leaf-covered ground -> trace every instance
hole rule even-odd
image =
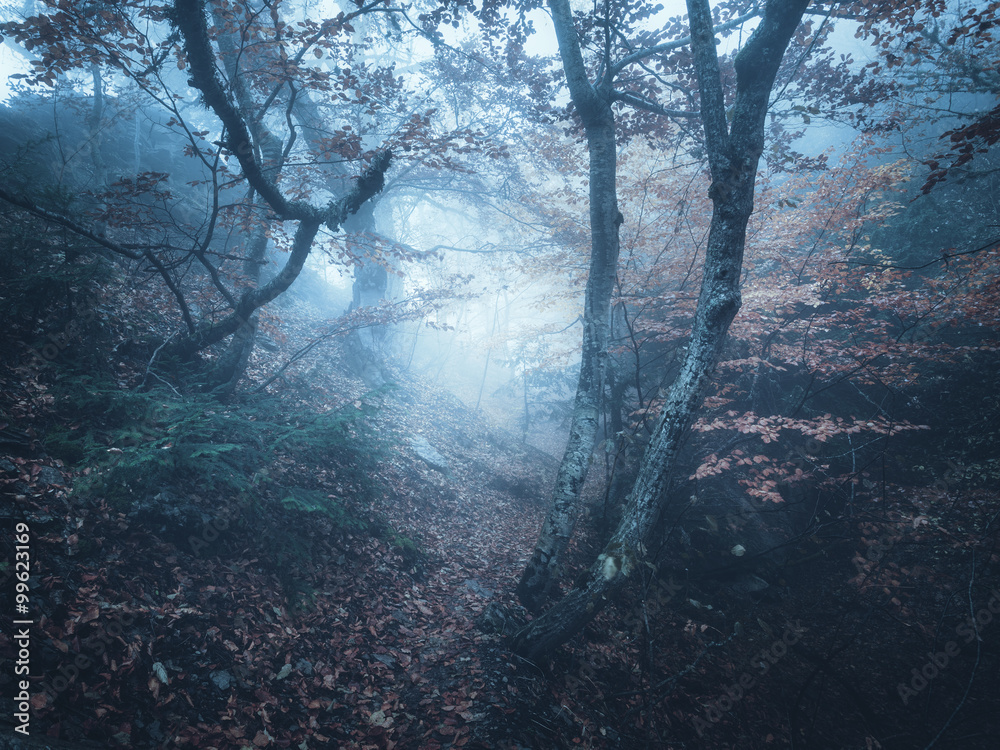
[[[4,509],[31,526],[32,745],[158,748],[611,748],[924,747],[944,725],[968,747],[990,747],[997,727],[996,625],[982,621],[976,642],[956,637],[968,614],[989,606],[979,590],[971,591],[962,551],[975,549],[979,561],[995,558],[995,499],[986,491],[889,488],[884,503],[793,541],[764,593],[747,590],[748,579],[705,575],[702,551],[669,536],[652,569],[547,664],[528,664],[511,655],[505,638],[523,616],[511,594],[541,522],[556,464],[552,455],[524,445],[501,425],[416,377],[396,372],[396,387],[373,392],[344,373],[337,349],[318,368],[306,362],[278,384],[298,407],[357,409],[378,437],[381,452],[360,479],[344,466],[277,451],[253,472],[340,502],[345,515],[284,514],[280,494],[248,506],[240,497],[208,492],[199,480],[172,489],[171,501],[201,514],[199,526],[179,532],[165,519],[117,506],[78,483],[90,468],[58,461],[43,450],[45,433],[64,420],[52,372],[7,364],[2,372],[0,485]],[[563,585],[592,558],[601,534],[601,466],[596,463],[587,501],[595,511],[581,519]],[[924,690],[899,692],[951,636],[960,650]],[[270,357],[279,364],[311,331],[306,316],[290,316],[292,333]],[[0,747],[15,746],[9,712],[0,717]],[[252,373],[259,383],[267,374],[265,354],[258,354]],[[429,443],[441,456],[423,460],[414,444]],[[12,560],[10,520],[4,525],[4,560]],[[120,373],[125,385],[142,376],[125,362]],[[15,653],[6,629],[0,639],[5,661]],[[3,669],[1,691],[11,696],[13,671]],[[715,521],[707,517],[703,537],[709,539]]]
[[[34,668],[48,679],[33,696],[33,730],[54,737],[87,738],[107,745],[202,747],[460,747],[500,726],[516,694],[515,679],[499,635],[484,633],[473,624],[491,602],[503,600],[538,527],[549,461],[539,453],[521,449],[500,431],[488,436],[456,402],[433,404],[443,396],[386,398],[382,417],[398,438],[373,480],[378,490],[353,510],[383,519],[379,525],[346,532],[319,518],[314,529],[302,529],[321,553],[294,571],[270,571],[267,531],[252,539],[240,538],[245,528],[228,519],[223,498],[201,498],[208,516],[203,533],[183,544],[168,542],[124,512],[113,511],[98,497],[77,497],[68,490],[71,478],[50,460],[11,456],[2,464],[5,488],[32,529],[34,568],[32,606],[41,621],[34,640]],[[447,475],[415,457],[407,437],[423,432],[449,461]],[[390,528],[416,542],[399,544]],[[290,579],[299,597],[288,597]]]

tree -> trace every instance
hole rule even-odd
[[[252,346],[257,310],[284,292],[300,273],[322,225],[335,233],[345,220],[382,189],[392,156],[389,148],[369,155],[368,166],[354,183],[321,206],[305,203],[301,186],[279,186],[283,164],[291,153],[298,134],[290,116],[300,87],[329,88],[330,76],[299,65],[308,50],[321,51],[331,43],[328,38],[351,25],[346,14],[292,33],[274,11],[269,18],[274,28],[262,30],[253,20],[262,15],[238,6],[213,5],[215,24],[209,29],[204,2],[183,0],[168,7],[129,2],[113,8],[74,7],[4,25],[4,31],[42,57],[35,65],[34,82],[48,83],[78,67],[104,61],[173,114],[172,124],[186,136],[189,152],[206,164],[211,192],[208,216],[195,218],[194,226],[183,226],[163,243],[145,242],[128,244],[77,219],[51,211],[27,197],[3,190],[1,197],[48,220],[62,224],[121,258],[148,263],[157,271],[175,299],[184,323],[182,331],[169,338],[159,350],[183,360],[232,336],[230,348],[207,374],[206,388],[230,390],[241,373]],[[250,190],[250,224],[244,256],[235,260],[243,267],[224,269],[229,254],[218,250],[217,237],[235,218],[232,206],[219,205],[225,184],[238,183],[245,178]],[[177,67],[190,73],[188,83],[200,92],[203,104],[217,116],[223,130],[215,144],[181,113],[176,81],[163,68],[170,55],[177,57]],[[226,312],[195,319],[176,270],[192,260],[203,266]],[[256,280],[274,222],[294,222],[288,257],[280,271],[263,285]],[[262,67],[249,70],[239,62],[249,41],[260,45]],[[126,182],[134,193],[153,190],[168,177],[162,174]],[[284,139],[273,133],[276,101],[286,106],[288,131]],[[183,237],[194,237],[186,249],[173,243]],[[254,98],[261,87],[270,90],[270,97]],[[239,166],[238,174],[229,173],[229,160]],[[95,99],[102,93],[95,73]]]
[[[831,13],[859,20],[858,36],[871,41],[880,58],[867,66],[873,78],[882,82],[898,110],[890,113],[888,125],[904,131],[947,123],[939,137],[943,150],[922,157],[930,172],[921,190],[926,194],[954,173],[969,169],[974,158],[1000,142],[1000,77],[994,64],[1000,52],[997,17],[1000,4],[992,0],[984,3],[949,3],[938,0],[918,0],[899,7],[889,4],[871,10],[858,4],[831,9]]]
[[[117,74],[116,88],[133,87],[169,112],[168,128],[188,143],[174,143],[202,166],[204,172],[182,189],[165,171],[121,179],[108,190],[98,191],[101,215],[71,216],[43,204],[36,184],[23,191],[3,188],[0,197],[45,219],[66,226],[126,262],[148,267],[160,276],[179,313],[174,332],[153,343],[157,357],[189,362],[205,349],[223,350],[186,380],[224,396],[232,392],[243,373],[254,345],[257,311],[289,288],[315,247],[333,244],[321,235],[340,230],[350,216],[349,239],[336,250],[358,269],[356,288],[374,281],[373,297],[383,296],[388,260],[400,247],[374,234],[374,201],[384,187],[391,153],[402,167],[388,185],[440,181],[441,170],[452,170],[470,153],[503,154],[495,140],[470,124],[444,130],[434,121],[425,92],[410,89],[391,63],[373,56],[370,34],[356,32],[353,25],[369,17],[399,12],[379,2],[352,8],[325,20],[294,23],[295,7],[219,3],[165,7],[140,1],[110,7],[87,5],[57,9],[3,25],[3,31],[37,58],[28,83],[49,84],[82,68],[93,73],[95,112],[102,99],[97,63]],[[186,103],[185,82],[200,92],[204,103],[222,121],[221,133],[205,124],[203,110]],[[152,200],[166,204],[133,242],[140,220],[131,206]],[[173,208],[200,188],[205,190],[204,212],[176,212]],[[267,278],[261,274],[276,247],[288,252],[277,275]],[[401,45],[398,21],[393,16],[384,24],[391,32],[379,45]],[[331,198],[326,206],[310,205],[305,200],[314,194]],[[433,32],[430,24],[414,33],[422,37]],[[91,137],[92,152],[100,154],[96,137]],[[164,237],[159,243],[150,239],[152,231]],[[207,10],[212,24],[199,21]]]
[[[609,330],[610,301],[613,288],[619,250],[619,228],[623,219],[618,208],[616,190],[617,157],[615,123],[612,111],[612,77],[608,75],[595,87],[589,81],[568,0],[550,0],[550,6],[573,103],[583,123],[590,154],[590,204],[591,258],[584,305],[584,327],[580,371],[567,446],[557,474],[550,511],[517,588],[519,598],[531,610],[538,610],[547,597],[553,574],[569,541],[575,522],[575,506],[588,470],[597,429]]]
[[[515,637],[515,650],[526,658],[537,659],[575,634],[600,611],[617,589],[643,566],[648,535],[658,517],[675,458],[693,420],[722,349],[728,328],[740,307],[740,281],[747,224],[752,213],[757,166],[764,149],[764,127],[770,93],[787,46],[808,4],[808,0],[769,0],[759,25],[735,60],[736,93],[731,111],[727,114],[708,0],[688,0],[692,48],[700,95],[702,121],[712,180],[709,193],[714,205],[702,280],[690,343],[678,376],[671,386],[616,532],[590,569],[561,601],[521,630]]]
[[[549,512],[516,590],[520,599],[530,611],[538,611],[546,601],[575,525],[579,495],[590,466],[606,380],[611,311],[620,247],[619,231],[624,218],[618,207],[617,180],[616,108],[622,103],[655,115],[684,117],[690,114],[679,110],[668,110],[618,80],[627,71],[651,58],[686,47],[686,39],[637,48],[627,42],[622,58],[613,61],[614,39],[623,34],[618,23],[641,22],[648,13],[644,7],[632,8],[605,1],[602,19],[595,24],[603,51],[595,83],[591,83],[581,43],[568,0],[548,0],[572,104],[583,125],[589,153],[589,207],[591,242],[590,266],[584,299],[583,336],[580,371],[571,419],[568,442],[558,470]],[[720,24],[720,30],[731,29],[754,15],[753,11]]]

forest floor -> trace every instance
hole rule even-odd
[[[555,467],[554,459],[494,425],[450,395],[406,376],[388,394],[366,395],[362,386],[328,373],[324,387],[351,398],[375,400],[380,443],[389,446],[350,512],[358,517],[341,524],[317,517],[315,528],[298,530],[310,539],[310,558],[281,556],[279,566],[294,561],[301,570],[276,569],[269,545],[266,516],[249,522],[229,510],[234,498],[204,497],[197,487],[181,488],[183,503],[201,508],[204,526],[189,535],[107,503],[99,494],[73,492],[73,482],[84,474],[40,450],[46,424],[61,417],[39,374],[13,368],[3,373],[5,431],[11,449],[0,464],[0,487],[15,512],[3,529],[9,547],[15,518],[31,527],[31,614],[37,623],[32,643],[31,735],[53,746],[262,748],[267,747],[519,747],[526,698],[534,711],[533,665],[515,663],[506,647],[507,613],[518,609],[510,594],[537,534]],[[9,713],[0,717],[1,746],[39,746],[14,733]],[[432,467],[417,455],[414,439],[433,446],[448,465]],[[334,470],[318,478],[320,488],[344,494]],[[301,468],[278,456],[275,472],[293,473]],[[4,670],[4,694],[13,689],[11,670]],[[4,632],[0,645],[13,655],[13,641]],[[12,569],[4,569],[5,589],[13,583]]]
[[[207,522],[200,541],[186,545],[165,540],[125,513],[112,511],[100,498],[77,498],[68,490],[72,480],[55,461],[11,456],[4,461],[4,482],[33,533],[33,612],[43,613],[34,646],[34,661],[45,678],[32,695],[33,734],[94,740],[102,746],[281,747],[464,747],[472,737],[497,730],[516,701],[518,676],[502,646],[501,635],[481,632],[474,623],[491,604],[507,596],[542,518],[543,477],[552,474],[551,459],[534,450],[525,450],[500,432],[486,435],[456,399],[444,404],[408,397],[394,404],[392,423],[400,439],[380,468],[376,498],[365,510],[377,512],[394,530],[412,539],[419,551],[364,529],[332,535],[315,548],[324,554],[296,572],[266,570],[268,538],[240,539],[228,522]],[[446,471],[432,468],[415,456],[406,436],[422,435],[448,459]],[[303,606],[288,596],[290,578],[307,585],[309,603]]]
[[[945,546],[907,546],[931,535],[914,515],[938,501],[930,490],[903,494],[874,521],[855,519],[889,554],[861,559],[841,525],[825,537],[795,541],[796,555],[764,595],[749,595],[731,581],[681,579],[691,560],[672,552],[546,664],[530,664],[511,655],[506,638],[523,618],[512,591],[536,537],[555,475],[556,461],[447,393],[400,372],[395,387],[374,393],[343,375],[334,361],[325,371],[285,381],[310,399],[367,409],[381,447],[360,483],[332,464],[321,469],[275,453],[265,468],[273,478],[292,477],[322,496],[344,498],[349,516],[294,515],[206,492],[197,482],[171,489],[179,506],[199,508],[199,527],[175,529],[75,486],[90,470],[55,459],[42,449],[45,431],[62,419],[51,376],[6,364],[0,372],[0,492],[10,513],[3,530],[3,560],[12,560],[15,522],[30,526],[31,738],[14,733],[10,710],[0,715],[0,747],[259,748],[498,748],[616,748],[923,747],[932,736],[909,718],[916,709],[938,728],[961,697],[963,747],[988,747],[997,718],[982,719],[996,700],[997,675],[980,678],[976,690],[962,698],[965,671],[945,672],[935,685],[951,690],[938,708],[929,689],[908,707],[897,697],[897,684],[927,661],[925,623],[933,622],[942,590],[963,591],[963,572],[939,549],[968,547],[973,533],[962,529],[973,507],[987,513],[992,496],[969,493],[966,507],[953,505],[933,518],[948,534]],[[568,556],[564,586],[592,558],[604,529],[595,497],[587,496],[588,508]],[[14,695],[13,669],[0,673],[0,694]],[[0,651],[13,664],[15,642],[4,631]],[[13,569],[3,568],[5,607],[13,587]],[[986,649],[975,661],[995,659],[997,649]],[[427,458],[422,439],[441,455]]]

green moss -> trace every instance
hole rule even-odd
[[[390,541],[400,552],[402,556],[404,567],[412,567],[420,562],[425,555],[416,542],[407,536],[392,530],[392,535]]]
[[[46,452],[70,465],[76,464],[84,460],[88,453],[88,447],[80,432],[59,427],[51,431],[45,438],[44,443]]]
[[[361,531],[367,529],[367,523],[351,513],[342,502],[321,491],[294,487],[289,489],[281,502],[284,508],[292,513],[307,516],[311,514],[318,514],[332,521],[335,529],[346,532],[351,531]],[[308,522],[307,517],[303,521]]]

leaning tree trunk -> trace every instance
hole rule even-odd
[[[100,64],[93,62],[91,66],[91,74],[93,85],[93,102],[91,111],[87,118],[88,128],[88,144],[93,172],[92,189],[96,194],[105,190],[107,183],[107,170],[102,151],[105,101],[103,76]],[[98,209],[103,209],[104,205],[99,205]]]
[[[527,658],[538,659],[573,636],[603,608],[609,599],[646,561],[646,542],[660,510],[676,456],[694,418],[720,354],[729,326],[742,304],[739,287],[747,223],[753,208],[753,194],[758,160],[763,150],[763,132],[768,100],[781,59],[809,0],[768,0],[763,19],[736,59],[737,92],[728,127],[708,0],[687,0],[695,64],[701,95],[701,113],[712,176],[709,193],[714,205],[702,282],[690,343],[678,377],[671,387],[617,529],[605,549],[574,589],[542,616],[532,621],[515,636],[514,650]]]
[[[222,354],[206,374],[203,390],[213,393],[222,400],[231,396],[246,371],[256,340],[260,315],[254,313],[240,323]],[[243,268],[244,290],[258,288],[269,240],[264,217],[268,205],[257,196],[251,186],[247,200],[252,220],[258,215],[245,243]],[[218,41],[223,63],[236,102],[244,112],[254,112],[254,103],[246,84],[240,66],[244,51],[244,42],[235,29],[219,34]],[[282,170],[283,141],[264,128],[259,117],[253,117],[247,124],[257,146],[264,173],[273,180]],[[218,28],[226,28],[226,20],[218,6],[211,11]],[[281,60],[271,59],[269,63],[279,68]]]
[[[230,95],[217,71],[215,54],[205,15],[205,0],[174,0],[170,19],[180,33],[190,69],[190,84],[200,91],[203,104],[219,118],[226,134],[222,145],[238,160],[244,176],[262,204],[266,204],[280,220],[297,222],[288,257],[280,271],[265,284],[244,291],[235,299],[230,313],[215,321],[205,320],[167,343],[162,354],[186,360],[202,349],[221,342],[241,330],[247,333],[252,326],[252,317],[257,310],[286,291],[301,272],[321,225],[335,232],[371,198],[381,192],[392,157],[388,150],[376,154],[370,165],[343,196],[319,208],[301,200],[290,199],[283,194],[269,167],[255,154],[254,144],[261,145],[261,138],[251,134],[255,124],[250,112]]]
[[[207,373],[204,390],[212,393],[220,399],[225,399],[231,396],[245,373],[255,346],[260,316],[255,312],[246,321],[241,321],[222,354]],[[258,288],[262,265],[265,260],[269,240],[265,224],[259,224],[252,229],[246,243],[246,249],[243,264],[243,275],[246,280],[246,288],[253,289]],[[262,210],[266,207],[262,202],[250,200],[252,210]],[[280,144],[278,139],[270,139]]]
[[[378,200],[371,200],[344,227],[349,248],[353,247],[357,251],[352,286],[352,299],[348,312],[379,305],[386,297],[389,279],[389,271],[365,246],[376,241],[375,237],[376,221],[374,213]],[[371,388],[380,388],[388,381],[380,348],[386,334],[385,325],[373,324],[349,333],[344,341],[348,366]]]
[[[561,55],[573,103],[583,122],[589,150],[591,253],[588,282],[585,291],[582,357],[568,443],[557,474],[550,510],[517,588],[518,597],[529,611],[538,612],[546,601],[575,524],[579,495],[588,472],[597,432],[610,326],[611,299],[614,288],[619,250],[619,228],[623,219],[618,207],[616,187],[617,154],[610,79],[606,79],[607,85],[596,87],[589,82],[573,22],[568,0],[549,0]]]

